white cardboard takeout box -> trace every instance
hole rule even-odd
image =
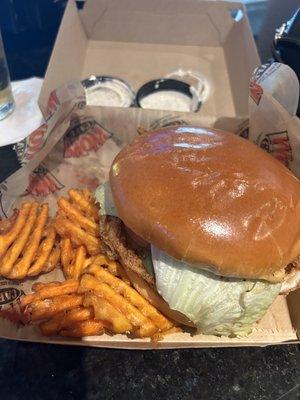
[[[259,66],[259,60],[244,6],[235,2],[182,0],[122,0],[88,0],[83,10],[78,12],[73,1],[69,1],[56,41],[47,71],[39,100],[40,107],[44,113],[51,91],[73,79],[78,80],[86,78],[91,75],[106,75],[119,77],[127,81],[136,92],[147,81],[162,77],[178,69],[200,71],[208,80],[211,93],[201,109],[201,118],[208,117],[211,124],[221,118],[244,117],[248,115],[248,87],[249,79],[255,67]],[[236,14],[235,19],[230,14]]]
[[[70,0],[66,9],[50,61],[39,100],[40,108],[45,113],[49,96],[52,90],[73,79],[80,80],[92,75],[109,75],[119,77],[128,81],[135,91],[148,80],[159,78],[179,68],[200,71],[206,76],[211,84],[211,93],[198,114],[178,113],[178,118],[201,126],[213,126],[236,131],[248,115],[248,82],[254,68],[260,64],[244,7],[244,5],[234,2],[183,0],[122,0],[88,0],[83,10],[79,12],[76,7],[74,1]],[[245,338],[229,338],[200,335],[191,336],[187,333],[169,335],[161,342],[154,344],[147,339],[130,339],[123,335],[110,336],[106,335],[82,340],[73,340],[41,337],[30,327],[12,332],[8,322],[1,323],[1,336],[15,339],[67,344],[86,345],[98,347],[149,349],[158,348],[226,347],[235,346],[264,346],[272,344],[297,343],[300,332],[300,290],[286,297],[279,296],[263,319],[254,326],[253,333]],[[159,117],[168,117],[170,113],[132,109],[128,110],[108,107],[86,107],[81,114],[91,116],[100,124],[106,124],[110,131],[119,133],[126,142],[132,139],[134,125],[142,122],[147,129]],[[47,275],[40,279],[45,280]]]

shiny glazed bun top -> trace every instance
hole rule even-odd
[[[300,255],[300,183],[294,175],[274,158],[250,142],[233,134],[217,130],[185,126],[164,128],[137,138],[117,155],[110,170],[110,181],[114,200],[120,217],[127,226],[138,235],[175,258],[202,268],[210,267],[216,274],[243,278],[266,279],[270,281],[279,281],[284,279],[286,266]]]

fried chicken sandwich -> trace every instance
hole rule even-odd
[[[270,155],[248,141],[233,134],[217,130],[185,126],[164,128],[138,137],[131,143],[121,150],[112,163],[109,182],[97,189],[96,196],[101,205],[101,224],[100,228],[104,249],[108,257],[119,260],[128,272],[138,275],[161,300],[163,311],[179,322],[195,326],[200,333],[233,336],[244,336],[250,333],[253,323],[261,319],[278,294],[295,289],[300,283],[299,257],[300,253],[300,182],[290,171]]]

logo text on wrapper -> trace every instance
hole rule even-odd
[[[257,139],[256,142],[261,148],[265,150],[272,155],[286,166],[289,167],[289,162],[293,161],[292,149],[289,140],[288,131],[279,131],[281,132],[276,132],[265,134],[260,134]]]
[[[249,119],[247,119],[240,124],[239,125],[238,130],[236,132],[237,135],[245,139],[249,139]]]
[[[0,317],[9,321],[15,324],[18,324],[24,322],[24,318],[20,309],[20,299],[23,294],[24,296],[24,291],[20,287],[16,287],[15,283],[5,280],[0,281]]]
[[[263,77],[264,77],[266,73],[269,69],[273,69],[274,65],[273,63],[265,63],[255,69],[253,75],[252,74],[252,79],[257,82],[260,82]]]
[[[46,196],[59,190],[63,188],[64,186],[48,169],[44,164],[40,164],[31,174],[29,180],[29,184],[26,192],[34,196]]]
[[[105,142],[111,135],[99,124],[95,120],[88,117],[83,118],[77,118],[72,121],[71,127],[65,135],[63,140],[64,142],[64,158],[73,158],[80,157],[88,155],[91,151],[97,151]]]
[[[7,287],[5,288],[0,288],[0,306],[1,306],[12,303],[21,297],[24,292],[21,290],[14,287]]]
[[[23,165],[30,161],[35,155],[44,146],[46,142],[45,137],[47,130],[47,124],[44,124],[30,134],[27,138],[21,141],[14,145],[14,149],[17,155],[17,157],[21,165]]]
[[[263,89],[260,83],[264,81],[265,77],[269,76],[270,70],[274,70],[274,64],[270,63],[266,63],[255,69],[255,70],[250,80],[250,96],[254,102],[258,105],[259,105],[261,99],[263,94]]]

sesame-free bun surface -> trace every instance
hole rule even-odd
[[[300,255],[300,182],[290,171],[271,156],[250,142],[233,134],[217,130],[182,126],[163,128],[147,135],[139,137],[121,151],[115,159],[110,171],[110,182],[115,203],[120,217],[129,228],[148,242],[153,244],[175,258],[200,267],[207,266],[217,274],[242,278],[266,279],[272,281],[284,280],[285,274],[284,267]]]

